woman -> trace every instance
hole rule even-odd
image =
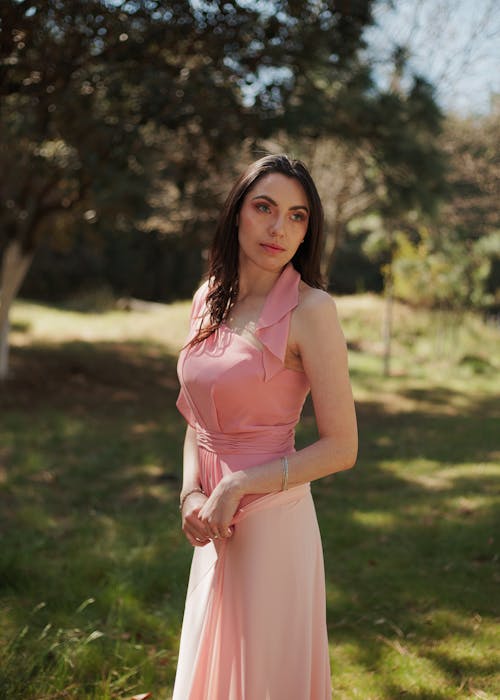
[[[283,155],[263,158],[250,165],[233,187],[222,210],[211,254],[208,280],[195,294],[191,315],[191,332],[178,364],[181,389],[177,404],[188,423],[184,448],[184,467],[180,506],[183,530],[194,551],[184,616],[173,700],[325,700],[332,697],[326,622],[323,552],[309,482],[354,465],[357,451],[356,417],[348,375],[346,347],[332,298],[321,288],[319,268],[323,219],[322,205],[306,166]],[[294,429],[310,390],[320,439],[298,452],[294,448]]]

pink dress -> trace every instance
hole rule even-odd
[[[194,549],[183,622],[173,700],[331,700],[331,690],[322,545],[309,483],[280,492],[245,496],[234,516],[234,536]],[[259,349],[224,325],[204,342],[180,353],[178,368],[181,389],[176,406],[197,432],[201,482],[208,495],[225,473],[249,468],[294,452],[294,432],[309,386],[306,374],[285,368],[284,363],[291,311],[297,306],[300,276],[290,263],[283,271],[267,297],[255,333],[263,347]],[[198,327],[207,289],[206,283],[198,290],[193,300],[191,338]]]

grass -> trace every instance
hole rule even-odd
[[[176,393],[175,356],[186,331],[189,303],[176,304],[142,312],[81,313],[18,301],[13,312],[11,377],[0,393],[0,697],[10,700],[124,699],[145,691],[166,700],[171,692],[191,551],[180,532],[177,503],[181,471],[180,456],[184,425],[174,406]],[[313,488],[324,544],[334,699],[341,700],[492,698],[500,697],[498,615],[498,477],[500,473],[498,360],[495,355],[499,332],[472,315],[453,320],[396,306],[393,377],[382,379],[379,338],[382,303],[373,295],[339,299],[339,310],[351,351],[350,359],[360,427],[361,447],[357,468],[314,483]],[[297,438],[299,446],[316,439],[312,409],[307,403]]]

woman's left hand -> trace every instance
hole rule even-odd
[[[214,539],[231,537],[233,531],[230,525],[232,519],[237,509],[242,496],[240,491],[235,484],[235,480],[229,475],[222,478],[200,510],[198,516],[201,521],[206,524]]]

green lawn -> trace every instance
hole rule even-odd
[[[0,697],[7,700],[126,699],[137,693],[152,692],[154,700],[170,698],[191,550],[180,531],[177,505],[181,470],[180,456],[184,425],[174,406],[177,389],[174,357],[186,330],[189,304],[176,304],[141,312],[81,313],[18,301],[13,312],[11,378],[0,390]],[[382,307],[379,299],[368,295],[339,299],[339,309],[351,351],[351,367],[360,427],[360,455],[356,468],[312,485],[324,543],[334,700],[500,698],[499,565],[500,386],[498,356],[499,331],[470,316],[453,320],[396,306],[393,377],[382,379],[379,336]],[[299,447],[316,438],[311,407],[307,404],[298,434]]]

